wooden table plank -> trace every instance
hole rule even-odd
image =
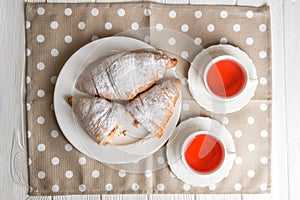
[[[273,116],[273,149],[272,164],[273,184],[272,186],[273,200],[287,200],[290,196],[290,200],[300,199],[300,190],[298,189],[300,181],[298,168],[300,167],[299,134],[297,131],[299,107],[297,99],[300,97],[299,93],[294,92],[300,90],[300,85],[296,82],[300,74],[300,52],[299,43],[300,39],[299,26],[295,26],[295,21],[300,18],[300,11],[299,1],[293,0],[285,2],[285,27],[283,25],[283,0],[273,0],[268,3],[271,4],[273,49],[273,83],[274,87]],[[0,153],[1,157],[0,174],[2,178],[0,182],[1,199],[18,200],[26,199],[27,185],[27,174],[18,170],[16,175],[12,166],[14,155],[23,151],[22,147],[24,140],[24,124],[22,124],[24,91],[24,77],[25,53],[23,0],[0,0],[0,57],[1,63],[0,68],[1,72],[0,77],[1,82],[0,87],[0,91],[2,95],[0,99],[0,111],[1,129],[2,137],[0,141]],[[168,198],[171,199],[200,200],[205,199],[222,200],[234,200],[241,199],[245,200],[256,199],[270,199],[271,195],[167,195],[163,196],[157,195],[103,195],[102,199],[127,199],[138,200],[151,199],[155,200]],[[206,3],[210,3],[240,5],[252,5],[259,6],[267,3],[263,0],[216,0],[212,1],[202,0],[143,0],[148,1],[166,3],[189,3],[193,4]],[[87,195],[85,196],[34,197],[27,198],[30,199],[57,200],[100,199],[101,195]],[[49,0],[47,2],[107,2],[111,0]],[[283,28],[285,28],[285,38],[286,42],[285,49],[286,63],[287,69],[284,68],[284,57]],[[287,124],[288,136],[285,132],[285,119],[288,119]],[[283,104],[286,100],[287,105],[286,116]],[[289,176],[290,188],[288,189],[287,178]],[[284,91],[284,84],[286,87],[286,99]],[[284,83],[284,74],[287,81]],[[289,169],[289,175],[287,173],[287,166]],[[27,0],[30,2],[39,0]],[[17,164],[25,164],[18,161]],[[16,150],[12,149],[15,144]],[[40,0],[39,1],[46,2],[46,0]],[[288,190],[290,195],[288,198]]]

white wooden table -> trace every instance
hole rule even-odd
[[[270,199],[275,200],[300,200],[300,134],[298,130],[300,122],[299,118],[300,108],[299,104],[300,96],[300,84],[298,83],[300,75],[300,0],[295,0],[222,0],[146,0],[148,1],[164,3],[217,4],[244,5],[259,6],[268,3],[271,7],[271,21],[273,52],[273,120],[272,171],[272,194],[260,195],[158,195],[101,195],[83,196],[39,197],[35,198],[26,196],[27,185],[26,152],[24,132],[24,106],[23,101],[25,97],[24,83],[25,57],[24,4],[24,0],[0,0],[0,91],[0,159],[0,200],[42,199],[46,200],[55,199],[65,200],[90,199],[123,199],[142,200],[146,199],[161,200],[175,199],[194,200],[264,200]],[[109,2],[114,0],[49,0],[46,2]],[[47,0],[28,0],[28,2],[44,2]]]

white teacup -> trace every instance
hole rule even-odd
[[[213,58],[207,65],[204,71],[204,75],[203,77],[206,88],[210,95],[216,98],[221,99],[230,100],[238,97],[244,90],[248,82],[249,77],[247,69],[241,61],[235,57],[230,55],[224,55]]]
[[[224,143],[213,134],[206,131],[197,131],[187,137],[183,143],[181,150],[181,157],[184,164],[187,169],[191,172],[202,175],[214,173],[216,171],[221,167],[225,159],[226,155],[226,151]],[[198,152],[199,145],[203,148]],[[194,151],[195,151],[196,156],[192,156]],[[202,144],[198,143],[202,141]]]

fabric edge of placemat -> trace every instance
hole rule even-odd
[[[157,3],[129,2],[120,3],[117,4],[133,4],[137,5],[138,3],[141,7],[154,6],[160,6],[162,5],[167,7],[168,8],[167,6],[178,6],[178,5],[165,4]],[[242,8],[248,7],[254,9],[252,8],[257,8],[258,11],[262,11],[269,12],[269,13],[265,15],[267,17],[266,21],[269,25],[269,27],[271,27],[270,20],[270,7],[267,5],[265,5],[260,7],[242,6],[236,6],[239,7],[244,7]],[[34,4],[39,4],[44,5],[50,3],[39,3],[25,2],[24,6],[25,12],[24,11],[25,17],[26,20],[27,13],[29,8],[31,8],[30,6]],[[150,189],[146,190],[138,191],[144,194],[158,194],[159,192],[158,190],[154,189],[148,190]],[[270,30],[269,36],[268,47],[268,52],[272,53],[271,42],[272,37],[271,32]],[[33,196],[49,195],[49,194],[42,192],[35,193],[35,195],[30,194],[30,190],[28,190],[28,195]],[[93,4],[97,5],[101,4],[109,6],[117,3],[78,3],[81,4]],[[270,69],[269,73],[273,74],[272,73],[272,66],[271,68],[272,62],[272,58],[270,54],[268,59]],[[231,7],[233,6],[213,5],[198,5],[196,6],[213,7],[217,6],[222,7]],[[270,193],[271,191],[271,186],[269,189],[269,186],[267,190],[268,191],[255,193],[256,194],[261,194]],[[179,6],[185,6],[183,7],[185,8],[194,8],[195,5],[189,5],[183,4]],[[268,180],[271,185],[271,167],[269,167],[269,168]],[[77,191],[76,189],[75,194],[74,191],[69,191],[64,194],[65,195],[70,195],[74,194],[74,196]],[[272,131],[272,123],[270,120],[268,123],[270,128],[268,129]],[[99,190],[94,192],[96,193],[90,191],[90,194],[101,194]],[[138,193],[117,192],[120,194],[136,194]],[[75,4],[73,3],[53,3],[53,5],[58,4],[64,4],[68,5],[71,4]],[[217,194],[238,194],[240,193],[235,193],[229,192],[231,193],[214,193]],[[269,143],[271,146],[272,142],[271,144],[272,139],[270,137],[270,141]],[[271,160],[271,147],[270,149],[270,162]],[[25,44],[27,48],[27,43],[28,41],[26,40]],[[27,60],[26,62],[26,73],[27,71]],[[252,193],[242,193],[245,194],[254,194]],[[26,31],[25,32],[25,36],[27,39]],[[25,102],[26,102],[27,96],[26,94]],[[188,193],[191,194],[198,194],[196,193]],[[272,102],[272,95],[270,101]],[[26,121],[26,128],[27,126],[27,119]],[[28,179],[29,184],[30,183],[30,179]],[[177,193],[180,194],[185,194],[183,193]],[[272,117],[272,112],[270,114]],[[28,173],[29,175],[29,171],[28,169]],[[28,145],[27,148],[28,150]],[[85,194],[87,193],[82,193]],[[169,193],[164,193],[167,194]]]

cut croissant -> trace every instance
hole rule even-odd
[[[72,106],[74,111],[82,122],[83,125],[88,134],[100,145],[105,145],[111,143],[118,128],[117,121],[126,113],[124,106],[120,104],[113,102],[108,101],[102,98],[98,98],[96,97],[92,98],[78,97],[80,98],[74,97],[69,97],[68,101]]]
[[[172,68],[177,64],[177,60],[175,58],[171,58],[163,54],[148,52],[127,52],[113,55],[103,60],[101,63],[94,66],[87,72],[82,74],[79,78],[76,84],[76,88],[83,92],[93,95],[99,96],[109,100],[131,100],[138,94],[146,90],[152,86],[154,82],[163,78],[168,68]]]
[[[148,131],[154,135],[159,138],[163,135],[164,129],[171,116],[174,111],[177,100],[178,99],[181,87],[181,83],[179,79],[173,79],[164,81],[160,84],[154,86],[147,91],[139,95],[126,106],[126,110],[137,120],[139,124],[145,127]]]
[[[152,87],[147,91],[139,95],[135,99],[128,103],[126,107],[118,103],[108,101],[100,97],[87,98],[85,97],[68,97],[69,104],[72,105],[74,113],[78,116],[88,134],[100,145],[105,145],[112,142],[118,129],[118,122],[124,115],[127,111],[134,118],[134,122],[136,121],[148,131],[160,139],[163,134],[164,129],[174,111],[177,100],[178,99],[181,87],[181,83],[179,79],[170,79]]]

